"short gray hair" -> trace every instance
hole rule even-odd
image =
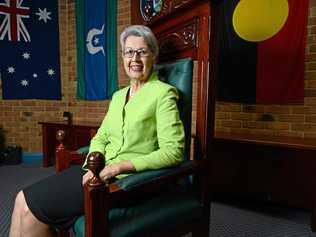
[[[120,36],[120,41],[122,49],[123,51],[124,49],[125,43],[127,38],[130,36],[142,37],[144,39],[155,58],[157,58],[159,53],[159,48],[157,40],[150,28],[146,26],[142,25],[133,25],[124,29]]]

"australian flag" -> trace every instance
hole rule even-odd
[[[56,100],[61,99],[60,65],[59,58],[59,41],[58,18],[58,0],[52,0],[47,1],[39,0],[0,0],[0,69],[2,84],[2,91],[3,99],[45,99]]]

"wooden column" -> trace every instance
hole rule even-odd
[[[85,237],[100,237],[98,236],[108,237],[110,236],[109,231],[108,215],[109,207],[109,199],[108,188],[105,184],[100,178],[99,174],[105,165],[104,161],[104,157],[101,153],[97,152],[92,152],[89,156],[87,161],[88,167],[93,173],[93,178],[88,181],[84,187],[84,193],[85,227]]]

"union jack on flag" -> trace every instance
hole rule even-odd
[[[59,55],[59,37],[58,14],[58,0],[51,0],[47,1],[39,0],[0,0],[0,75],[3,99],[48,99],[55,100],[61,98],[60,66]]]
[[[3,40],[6,35],[7,35],[9,41],[20,41],[22,37],[25,42],[31,41],[30,35],[24,23],[23,22],[23,18],[29,18],[30,16],[30,11],[29,7],[23,6],[23,0],[5,0],[5,2],[4,3],[0,3],[0,15],[4,15],[4,19],[1,24],[0,27],[0,40]]]

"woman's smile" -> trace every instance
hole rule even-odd
[[[143,65],[130,65],[129,67],[131,71],[138,72],[142,72],[143,70]]]

